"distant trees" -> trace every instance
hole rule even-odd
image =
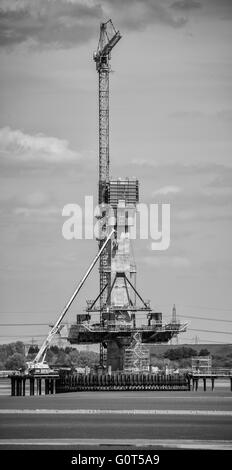
[[[0,363],[4,365],[3,366],[2,369],[6,369],[6,362],[8,359],[9,358],[16,353],[18,353],[22,355],[24,355],[24,345],[22,342],[18,341],[14,343],[12,343],[0,345]]]
[[[199,356],[209,356],[210,354],[207,348],[202,348],[198,353],[196,349],[186,346],[179,346],[174,348],[169,348],[157,356],[152,354],[151,359],[152,365],[156,365],[162,369],[165,368],[165,361],[170,360],[170,368],[186,368],[191,367],[191,358]],[[212,356],[216,368],[220,363],[220,367],[228,367],[229,365],[229,359],[231,363],[231,359],[227,355],[226,358],[224,353],[222,356]]]
[[[200,356],[209,356],[210,354],[210,352],[205,348],[204,348],[200,350],[199,355]]]
[[[50,365],[60,364],[65,366],[84,367],[88,366],[92,367],[99,362],[99,355],[97,352],[89,351],[80,351],[73,347],[59,348],[56,344],[47,349],[46,360]],[[19,341],[19,342],[2,345],[0,345],[0,370],[17,370],[26,367],[26,361],[32,361],[39,350],[38,345],[31,345],[28,351],[27,357],[25,357],[25,348],[23,343]]]
[[[8,370],[13,370],[24,369],[26,365],[25,358],[23,354],[17,352],[8,357],[8,358],[5,363],[5,369]]]
[[[28,354],[36,355],[34,354],[37,354],[39,351],[39,349],[38,345],[32,345],[29,347]]]
[[[52,345],[47,351],[46,360],[52,367],[57,364],[72,367],[93,367],[99,363],[99,354],[93,351],[79,350],[70,346],[64,348],[60,348],[56,345]],[[175,369],[178,368],[186,368],[191,366],[191,357],[196,356],[208,356],[210,353],[207,348],[200,349],[199,354],[193,347],[183,346],[167,348],[166,351],[158,355],[151,354],[151,364],[162,369],[167,366]],[[25,348],[23,343],[19,341],[18,342],[2,345],[0,345],[0,370],[15,370],[26,367],[25,366],[26,361],[32,361],[39,349],[37,345],[32,345],[29,350],[27,357],[25,357]],[[212,355],[214,367],[227,367],[232,368],[232,356],[231,349],[226,349]]]
[[[169,349],[164,353],[164,357],[169,359],[172,361],[174,361],[189,358],[193,356],[197,356],[197,351],[194,349],[190,347],[183,347],[185,346],[173,349]]]

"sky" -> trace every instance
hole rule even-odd
[[[98,146],[98,79],[93,56],[98,44],[100,22],[111,19],[123,37],[112,52],[110,82],[110,171],[112,176],[137,176],[140,182],[140,202],[149,203],[165,202],[171,204],[171,241],[169,250],[159,252],[151,251],[151,239],[134,241],[134,250],[137,266],[137,288],[145,299],[150,299],[154,310],[163,312],[165,320],[170,318],[174,302],[180,319],[189,322],[188,331],[180,337],[180,342],[189,341],[231,343],[232,327],[231,271],[232,267],[231,233],[232,217],[232,101],[232,1],[226,0],[0,0],[0,173],[1,227],[0,310],[1,324],[40,323],[45,325],[1,326],[0,343],[19,339],[41,341],[48,331],[48,325],[55,321],[97,251],[97,243],[93,240],[65,240],[62,235],[62,208],[71,202],[83,206],[85,195],[93,195],[97,204]],[[95,298],[98,290],[98,269],[89,278],[67,318],[70,324],[83,309],[87,298]]]

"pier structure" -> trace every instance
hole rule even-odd
[[[102,373],[95,373],[81,374],[75,373],[71,374],[33,375],[10,375],[11,383],[11,396],[42,395],[73,392],[98,391],[144,391],[148,390],[153,391],[198,391],[202,384],[204,392],[211,390],[213,392],[216,385],[219,379],[227,380],[232,393],[232,371],[228,369],[218,370],[216,369],[207,374],[198,374],[190,372],[177,374],[173,374],[161,372],[155,374],[147,372],[134,373],[130,371],[120,372],[115,372],[110,374]],[[211,385],[207,390],[207,384]]]
[[[139,180],[133,177],[110,178],[109,124],[109,78],[111,70],[110,62],[112,50],[121,38],[120,32],[116,30],[111,20],[100,25],[100,36],[97,50],[94,55],[98,77],[99,117],[99,147],[98,170],[98,195],[99,211],[97,218],[99,229],[98,243],[100,250],[109,232],[114,229],[114,234],[101,254],[99,264],[99,292],[95,298],[87,301],[86,312],[78,314],[76,323],[71,325],[68,337],[68,341],[72,344],[100,344],[100,366],[102,370],[121,371],[148,371],[150,362],[149,353],[146,343],[163,343],[167,342],[180,333],[186,331],[187,324],[182,324],[175,319],[167,324],[163,324],[162,313],[153,310],[148,300],[144,300],[143,296],[136,286],[136,269],[131,242],[131,232],[136,230],[136,222],[137,206],[139,202]],[[140,322],[138,315],[142,313],[146,316],[145,324]],[[93,321],[95,317],[98,313],[98,321]]]
[[[52,394],[56,393],[56,382],[61,379],[59,374],[43,374],[45,375],[40,374],[36,375],[36,374],[22,374],[13,375],[15,374],[10,375],[11,383],[11,396],[24,396],[28,395],[32,396],[37,395],[45,395]]]

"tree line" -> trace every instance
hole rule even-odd
[[[80,351],[75,348],[71,347],[60,348],[55,345],[47,349],[46,360],[50,366],[59,365],[63,366],[84,367],[94,367],[99,361],[99,353],[92,351]],[[31,345],[26,356],[25,347],[23,342],[18,341],[18,342],[8,344],[0,345],[0,370],[11,370],[24,369],[26,366],[26,361],[32,361],[39,350],[37,345]]]

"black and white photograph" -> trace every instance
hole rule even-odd
[[[232,453],[232,70],[232,0],[0,0],[0,363],[0,451],[8,462],[26,468],[39,464],[62,468],[88,465],[93,468],[126,467],[164,467],[168,465],[224,465]]]

